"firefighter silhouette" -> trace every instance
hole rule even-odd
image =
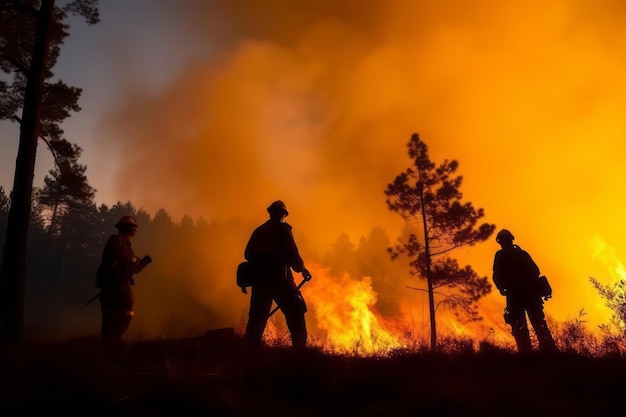
[[[141,260],[134,255],[130,239],[136,234],[138,227],[136,220],[131,216],[123,216],[115,226],[119,232],[109,237],[103,250],[102,259],[97,271],[96,286],[101,289],[99,296],[102,316],[101,337],[103,341],[121,341],[124,334],[127,330],[134,315],[134,299],[131,287],[134,283],[133,275],[141,271],[152,259],[147,255]]]
[[[248,323],[246,327],[245,338],[254,345],[261,345],[263,334],[269,318],[272,302],[275,301],[284,314],[294,347],[305,347],[307,342],[307,333],[305,319],[307,308],[299,288],[295,283],[292,270],[302,274],[304,279],[303,283],[311,279],[311,275],[305,267],[292,234],[292,227],[283,220],[288,214],[285,204],[279,200],[274,202],[267,208],[269,219],[254,230],[247,244],[244,254],[246,260],[253,266],[254,274],[254,282],[251,288],[251,294]]]
[[[509,230],[503,229],[496,235],[496,240],[502,247],[495,253],[493,268],[493,279],[494,283],[502,295],[506,296],[505,322],[510,325],[519,352],[524,353],[533,351],[526,316],[527,314],[537,337],[540,351],[556,351],[555,343],[545,319],[544,308],[544,298],[547,299],[551,294],[541,291],[540,270],[529,254],[517,245],[513,244],[514,236]]]

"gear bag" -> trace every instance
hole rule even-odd
[[[536,295],[545,299],[548,299],[552,297],[552,289],[548,281],[546,276],[542,275],[537,278],[534,283],[534,290]]]
[[[252,263],[245,261],[239,264],[237,269],[236,278],[237,285],[241,288],[243,293],[247,293],[246,288],[252,286],[255,280],[255,269]]]

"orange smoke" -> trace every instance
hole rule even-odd
[[[519,245],[529,251],[553,286],[554,298],[545,306],[548,315],[565,321],[584,307],[592,326],[604,322],[607,314],[587,277],[605,277],[608,268],[589,250],[589,242],[597,235],[616,247],[616,257],[626,256],[621,245],[626,229],[621,213],[626,197],[620,190],[626,178],[624,151],[626,92],[624,7],[620,2],[536,1],[512,3],[492,0],[425,2],[398,1],[320,2],[304,7],[284,1],[257,2],[250,0],[231,6],[202,2],[172,13],[185,13],[186,30],[181,37],[207,53],[182,67],[180,75],[159,91],[126,90],[102,122],[103,141],[119,152],[119,200],[131,200],[152,213],[162,206],[173,214],[262,222],[268,202],[281,197],[290,209],[289,222],[322,253],[342,231],[356,241],[373,226],[382,226],[392,235],[399,235],[403,220],[387,210],[383,190],[395,176],[409,166],[405,145],[412,133],[417,131],[430,147],[432,160],[459,159],[465,199],[486,210],[486,221],[512,230]],[[343,350],[354,344],[385,349],[399,343],[396,335],[364,310],[374,299],[346,298],[345,288],[366,292],[367,280],[349,284],[341,280],[342,291],[327,288],[313,312],[328,319],[326,332],[346,325],[333,339]],[[491,276],[492,259],[498,245],[492,241],[454,254],[482,275]],[[495,322],[501,319],[501,308],[493,308]],[[495,305],[504,305],[497,294],[490,298]]]
[[[596,235],[589,244],[592,251],[592,256],[597,259],[605,265],[607,269],[607,273],[606,277],[593,277],[603,284],[611,286],[620,282],[626,280],[626,270],[623,264],[616,254],[616,248],[609,245],[600,237]],[[597,310],[604,313],[603,322],[608,323],[611,319],[614,313],[604,304],[604,300],[598,299],[598,302],[596,306]]]

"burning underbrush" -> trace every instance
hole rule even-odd
[[[359,357],[391,357],[399,354],[430,351],[431,331],[424,295],[418,298],[409,291],[396,300],[395,315],[384,314],[379,310],[373,281],[370,277],[354,278],[346,274],[332,275],[325,268],[313,267],[312,271],[314,279],[304,285],[302,291],[308,310],[306,315],[310,346],[326,354]],[[489,300],[480,304],[481,320],[473,321],[466,320],[456,311],[443,308],[437,309],[437,348],[440,353],[479,353],[485,351],[515,351],[515,343],[502,317],[502,305]],[[626,352],[626,338],[604,326],[599,330],[591,330],[586,323],[584,309],[577,317],[563,322],[555,321],[548,315],[548,322],[559,349],[565,352],[597,357],[620,355]],[[280,348],[290,346],[289,333],[283,316],[279,309],[269,321],[264,336],[264,341],[267,345]],[[243,334],[244,322],[235,331]],[[532,342],[537,346],[530,324]]]
[[[409,290],[395,300],[394,315],[382,314],[377,305],[378,297],[371,277],[353,278],[346,274],[334,275],[324,268],[314,266],[311,270],[314,278],[303,286],[302,292],[307,304],[308,311],[306,316],[310,345],[326,353],[333,354],[366,357],[375,357],[391,356],[399,352],[429,350],[430,342],[430,326],[425,305],[426,297],[421,296],[417,301],[414,293]],[[503,349],[511,349],[512,340],[503,325],[490,318],[479,321],[465,321],[453,311],[441,309],[437,313],[437,329],[439,342],[448,345],[453,352],[461,349],[476,350],[481,342]],[[283,315],[278,311],[269,321],[264,336],[265,343],[272,346],[287,346],[291,344]],[[243,333],[243,325],[237,330]]]

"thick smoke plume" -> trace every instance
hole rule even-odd
[[[232,2],[186,2],[186,7],[172,6],[172,21],[181,23],[177,36],[200,51],[161,92],[128,87],[102,122],[103,143],[114,146],[121,159],[117,176],[120,194],[152,213],[162,207],[174,215],[262,222],[266,206],[275,199],[285,200],[291,213],[288,219],[322,254],[342,231],[356,240],[375,225],[395,236],[403,221],[387,209],[383,192],[387,184],[410,164],[405,145],[413,132],[418,132],[430,148],[432,160],[457,159],[465,181],[462,188],[467,200],[486,210],[487,221],[512,230],[519,244],[531,253],[556,290],[547,312],[566,319],[585,307],[592,320],[603,320],[606,314],[588,282],[588,276],[607,276],[606,268],[591,257],[588,243],[595,234],[618,246],[626,230],[620,214],[626,198],[620,190],[626,171],[622,160],[625,128],[623,110],[626,106],[624,4],[616,1],[566,1],[509,3],[496,1],[356,1],[300,3],[252,0]],[[481,274],[490,276],[496,242],[492,241],[458,254]]]

